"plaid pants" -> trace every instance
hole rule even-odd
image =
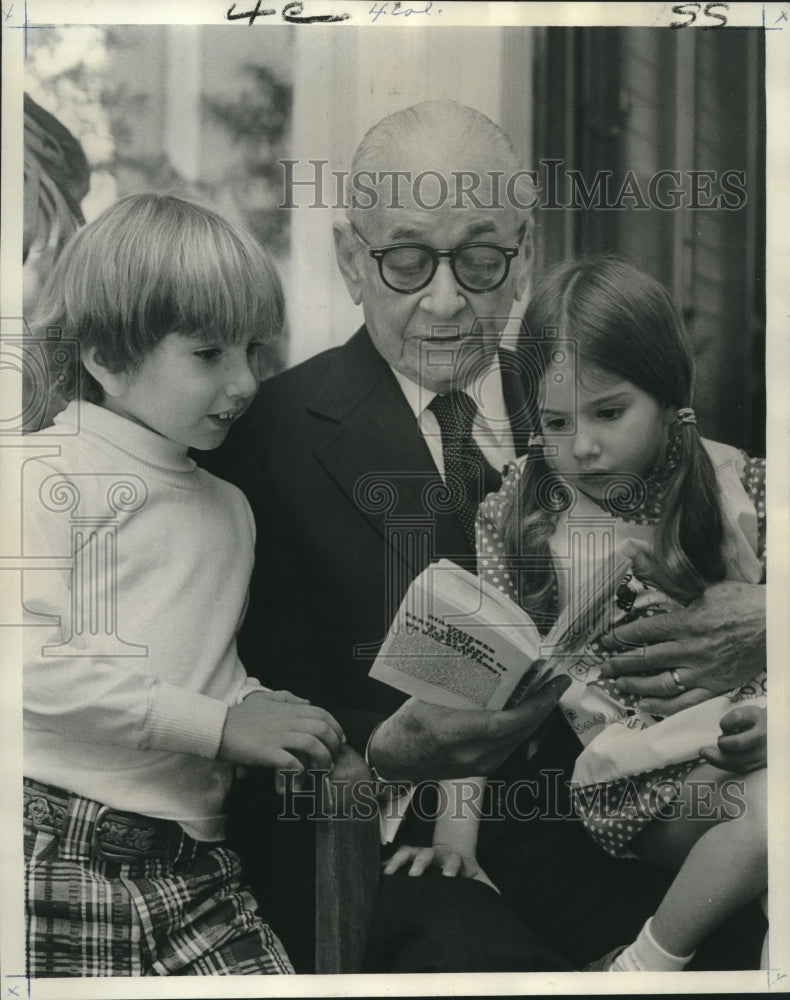
[[[259,916],[251,893],[242,886],[239,858],[222,845],[195,842],[173,824],[128,814],[112,813],[107,821],[101,804],[49,786],[26,780],[24,790],[25,812],[24,836],[27,973],[29,977],[145,976],[150,975],[242,975],[292,973],[292,966],[278,938]],[[131,856],[122,860],[107,860],[114,856],[113,839]],[[125,820],[141,821],[126,827]]]

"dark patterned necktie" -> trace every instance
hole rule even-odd
[[[475,550],[475,520],[478,506],[487,493],[497,490],[501,485],[501,475],[490,466],[472,436],[472,426],[477,410],[476,404],[465,392],[454,391],[443,395],[437,395],[428,406],[437,418],[441,432],[445,478],[454,506],[471,546]]]

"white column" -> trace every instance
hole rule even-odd
[[[200,104],[202,91],[200,57],[200,25],[171,25],[166,28],[167,33],[165,105],[163,146],[170,162],[176,170],[190,182],[196,182],[200,176],[201,124]]]
[[[292,138],[290,159],[296,160],[292,175],[296,181],[311,178],[314,172],[309,160],[328,160],[321,172],[325,181],[323,203],[330,207],[335,201],[334,180],[331,173],[344,160],[344,143],[355,144],[356,122],[355,101],[350,97],[357,92],[356,78],[358,30],[339,31],[317,25],[308,30],[298,30],[294,42],[294,92]],[[313,192],[303,185],[293,188],[293,201],[300,207],[282,210],[291,212],[290,257],[287,297],[290,337],[288,363],[294,364],[348,338],[362,321],[362,312],[351,302],[336,266],[332,233],[332,208],[309,208],[314,201]]]
[[[374,25],[338,31],[330,25],[297,32],[294,50],[294,102],[291,158],[300,161],[294,168],[295,180],[311,177],[314,169],[308,160],[329,160],[324,169],[324,204],[335,203],[333,170],[348,170],[354,150],[367,128],[389,113],[427,99],[450,98],[466,103],[502,123],[503,101],[503,46],[507,28],[390,28]],[[287,294],[291,336],[289,363],[293,364],[328,347],[345,341],[362,322],[362,310],[352,304],[335,264],[331,230],[332,210],[306,207],[312,202],[312,190],[297,186],[293,198],[299,208],[292,209],[291,263]],[[524,113],[529,121],[529,85],[522,81],[526,98]]]

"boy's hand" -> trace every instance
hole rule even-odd
[[[767,713],[765,708],[752,705],[735,707],[722,717],[720,724],[723,735],[719,737],[716,747],[705,747],[700,750],[700,755],[707,761],[717,767],[727,771],[747,772],[759,769],[766,765],[767,757]]]
[[[217,759],[237,764],[274,768],[303,773],[306,768],[330,771],[345,738],[339,723],[327,712],[285,691],[261,692],[252,693],[228,710]]]
[[[460,853],[450,845],[438,843],[424,848],[405,846],[399,847],[395,852],[383,865],[383,874],[391,874],[411,862],[408,873],[411,877],[421,875],[430,867],[439,867],[445,876],[470,878],[483,882],[499,894],[499,890],[480,867],[475,857]]]

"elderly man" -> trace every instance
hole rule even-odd
[[[258,527],[257,564],[240,647],[247,669],[272,686],[284,686],[330,710],[382,780],[408,782],[476,774],[491,775],[499,816],[482,822],[478,857],[503,895],[476,881],[443,878],[435,869],[418,878],[385,875],[369,953],[370,971],[532,970],[580,966],[634,936],[667,886],[666,877],[632,861],[614,861],[590,842],[570,815],[564,781],[579,747],[554,708],[565,681],[552,681],[519,707],[496,712],[442,709],[404,696],[368,677],[369,668],[409,583],[430,561],[443,557],[474,567],[473,515],[482,494],[498,486],[504,464],[525,450],[531,415],[528,383],[514,353],[499,350],[503,326],[527,289],[533,252],[528,181],[503,130],[477,111],[451,102],[427,102],[385,117],[366,134],[352,163],[349,212],[334,228],[338,264],[353,302],[363,305],[365,324],[350,340],[263,384],[259,397],[211,463],[212,470],[236,482],[251,500]],[[696,611],[674,617],[672,643],[660,642],[646,666],[662,665],[669,645],[672,665],[683,664],[685,692],[665,688],[666,677],[635,676],[621,680],[674,709],[757,673],[761,665],[762,611],[759,592],[721,583]],[[731,650],[714,670],[698,656],[698,637],[714,627],[725,631]],[[431,836],[408,815],[409,839]],[[451,500],[433,501],[446,478]],[[633,626],[635,642],[653,641]],[[612,660],[612,670],[634,662]]]

